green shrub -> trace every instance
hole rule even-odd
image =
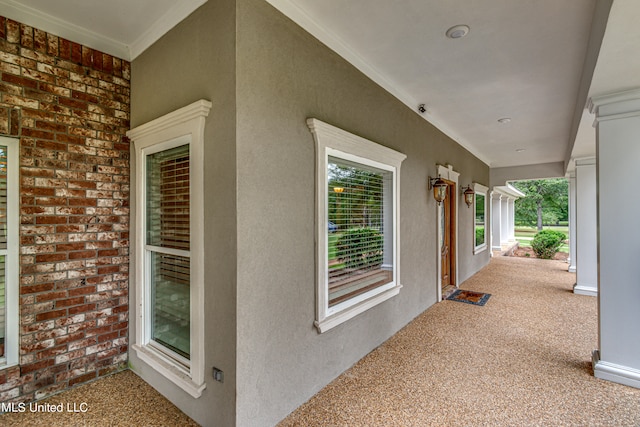
[[[534,252],[538,258],[547,259],[552,259],[566,238],[564,233],[553,230],[542,230],[535,235],[532,241],[531,246]]]
[[[383,254],[383,237],[377,230],[372,228],[363,227],[361,228],[352,228],[345,231],[340,237],[336,243],[336,256],[345,264],[347,268],[366,268],[378,266],[382,264]]]

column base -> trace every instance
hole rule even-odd
[[[599,350],[594,350],[592,354],[592,363],[595,377],[601,379],[629,386],[636,388],[640,388],[640,370],[615,364],[600,360],[600,355]]]
[[[575,294],[591,296],[596,296],[598,295],[598,291],[597,287],[595,287],[587,285],[580,285],[576,283],[573,288],[573,291]]]
[[[576,266],[574,265],[570,265],[568,268],[568,272],[575,273],[577,270]]]

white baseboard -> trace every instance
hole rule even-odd
[[[573,291],[575,294],[591,296],[597,296],[598,292],[597,287],[586,285],[580,285],[576,283],[573,288]]]
[[[600,355],[599,350],[594,350],[592,356],[592,360],[595,377],[601,379],[629,386],[636,388],[640,388],[640,370],[607,362],[600,360]]]

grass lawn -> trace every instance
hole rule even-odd
[[[515,238],[519,243],[521,247],[531,247],[531,242],[538,231],[537,231],[536,227],[527,227],[519,226],[515,228]],[[542,229],[549,229],[559,231],[563,233],[568,236],[569,234],[569,230],[567,226],[546,226]],[[563,244],[559,249],[559,252],[569,253],[569,247],[567,244]]]

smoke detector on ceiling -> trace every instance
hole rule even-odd
[[[457,39],[461,38],[465,36],[469,33],[470,29],[469,26],[465,25],[457,25],[448,29],[445,34],[449,38],[453,39]]]

